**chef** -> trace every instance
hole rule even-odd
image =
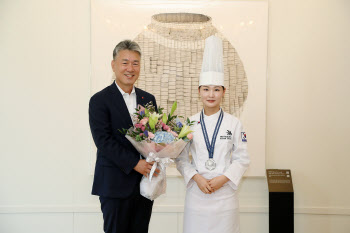
[[[237,191],[240,182],[244,173],[247,169],[250,162],[247,150],[247,136],[240,121],[235,117],[223,111],[220,105],[226,90],[224,86],[223,51],[222,40],[215,36],[211,36],[206,39],[198,91],[203,105],[202,111],[189,118],[196,123],[192,126],[193,134],[193,140],[186,147],[176,161],[177,168],[184,178],[187,189],[186,194],[184,218],[184,233],[239,233],[239,209]],[[189,156],[190,151],[192,156],[191,162]]]

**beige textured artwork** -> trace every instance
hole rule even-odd
[[[178,101],[178,107],[177,114],[188,117],[197,113],[202,109],[202,103],[199,99],[198,90],[199,77],[201,69],[205,40],[208,36],[215,35],[219,37],[223,40],[223,55],[225,78],[225,87],[227,88],[222,105],[224,111],[231,113],[239,118],[248,95],[248,82],[244,68],[237,52],[234,47],[212,24],[211,17],[202,14],[186,13],[163,13],[152,16],[151,23],[134,40],[141,46],[142,52],[142,70],[136,86],[155,95],[158,105],[168,110],[170,109],[174,101]]]
[[[168,113],[174,101],[178,101],[177,115],[189,117],[202,110],[202,103],[198,94],[198,86],[205,43],[205,39],[213,34],[223,39],[223,46],[225,81],[226,91],[222,105],[224,111],[236,116],[242,123],[247,134],[251,164],[245,176],[265,176],[266,100],[267,48],[268,16],[268,1],[169,1],[147,0],[91,0],[91,96],[111,83],[111,77],[113,73],[110,66],[112,57],[112,52],[117,43],[125,39],[133,39],[141,46],[142,52],[141,74],[135,85],[139,88],[155,95],[158,106],[165,108]],[[91,139],[91,172],[93,173],[94,164],[96,159],[96,149]],[[179,174],[173,166],[167,169],[167,175],[178,176]]]

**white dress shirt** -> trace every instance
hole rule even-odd
[[[126,105],[128,109],[131,119],[133,119],[132,115],[136,112],[135,108],[137,107],[137,101],[135,89],[134,85],[133,88],[130,94],[127,93],[122,90],[115,81],[115,83],[122,95],[124,99]],[[140,159],[142,159],[141,153],[140,155]],[[134,125],[134,122],[133,123]]]
[[[130,94],[127,93],[122,90],[115,81],[115,83],[122,95],[124,99],[126,105],[128,109],[130,116],[131,116],[136,112],[135,109],[137,106],[137,102],[135,89],[134,85],[133,88]]]

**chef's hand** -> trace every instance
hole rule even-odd
[[[209,184],[213,191],[214,192],[221,188],[225,183],[229,181],[229,179],[224,175],[220,175],[222,176],[215,177],[208,181]]]
[[[141,159],[138,163],[134,168],[134,170],[135,170],[141,174],[147,177],[148,177],[149,174],[151,170],[152,166],[154,162],[151,162],[149,163],[145,161],[147,160]],[[156,169],[153,175],[153,176],[157,177],[160,172],[160,170],[158,169]]]
[[[211,194],[213,191],[209,184],[208,180],[206,179],[202,176],[198,174],[197,174],[193,176],[193,180],[195,181],[202,192],[206,194]]]

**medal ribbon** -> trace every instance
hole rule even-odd
[[[223,111],[222,108],[214,131],[211,143],[209,141],[208,135],[205,124],[204,119],[204,110],[202,110],[200,117],[200,122],[206,145],[209,154],[209,158],[211,159],[213,158],[215,142],[216,142],[216,138],[223,119]]]

